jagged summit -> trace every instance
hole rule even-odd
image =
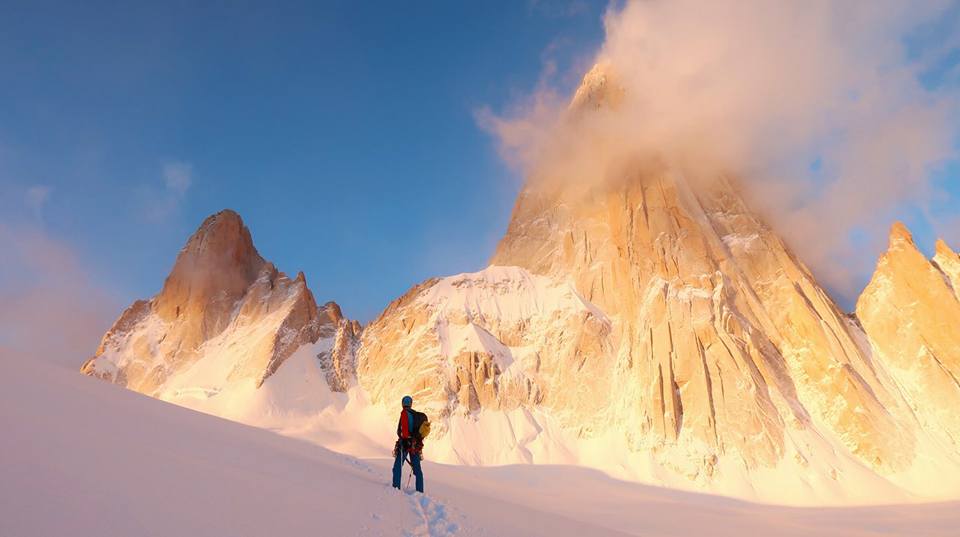
[[[293,280],[258,254],[249,231],[238,214],[228,209],[207,217],[181,250],[160,293],[148,301],[138,300],[124,312],[104,338],[94,357],[84,364],[82,371],[148,394],[173,398],[192,389],[215,393],[228,383],[250,381],[259,386],[277,370],[284,361],[303,345],[316,343],[321,338],[340,339],[339,350],[321,358],[339,386],[353,372],[333,363],[352,364],[353,341],[359,336],[359,326],[344,318],[338,305],[329,302],[320,311],[301,271]],[[221,361],[221,369],[198,374],[204,367]]]
[[[238,214],[232,210],[227,209],[207,217],[182,248],[160,294],[173,302],[192,297],[202,301],[211,290],[234,292],[244,289],[254,280],[266,262],[256,250],[249,231]]]
[[[596,110],[606,107],[615,108],[623,101],[625,90],[611,63],[607,61],[600,61],[593,66],[584,76],[569,105],[569,109],[573,111],[588,110]]]
[[[957,257],[958,255],[942,238],[936,239],[935,248],[935,252],[937,255],[941,255],[945,257]]]
[[[960,299],[960,256],[941,239],[938,239],[935,247],[935,255],[932,261],[939,270],[941,270],[946,277],[955,295]]]
[[[906,226],[899,223],[892,226],[890,248],[879,259],[875,273],[857,302],[856,312],[870,341],[877,360],[890,370],[892,380],[903,395],[927,434],[950,446],[955,454],[960,450],[960,416],[953,410],[960,405],[960,299],[956,292],[960,270],[960,261],[944,241],[938,241],[937,255],[930,261],[917,249]]]
[[[889,237],[889,241],[891,248],[895,245],[903,242],[915,247],[914,240],[912,234],[905,224],[899,221],[895,221],[891,226]]]
[[[273,265],[264,260],[256,250],[250,233],[237,213],[228,209],[207,217],[180,251],[160,293],[153,299],[153,309],[162,320],[169,322],[180,320],[180,325],[184,328],[181,343],[188,348],[194,348],[200,343],[218,334],[229,322],[234,304],[243,297],[262,273],[268,278],[281,276]]]
[[[225,209],[206,218],[188,240],[180,252],[170,275],[175,276],[179,273],[201,275],[205,269],[221,269],[240,273],[248,278],[254,277],[265,261],[256,250],[249,230],[238,213],[230,209]]]

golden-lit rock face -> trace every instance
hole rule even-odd
[[[936,243],[933,261],[934,265],[946,276],[947,281],[955,296],[960,300],[960,256],[955,252],[940,238]]]
[[[388,307],[382,315],[364,330],[358,361],[358,379],[375,400],[390,400],[411,391],[419,405],[446,415],[458,408],[467,411],[486,409],[512,410],[521,406],[543,405],[563,413],[581,408],[588,412],[598,412],[607,402],[612,365],[590,357],[610,355],[610,321],[578,295],[571,287],[532,275],[517,267],[492,267],[481,272],[428,281],[416,287]],[[571,388],[567,390],[548,390],[550,386]],[[597,382],[579,382],[586,377]]]
[[[932,434],[945,437],[955,448],[960,447],[960,326],[960,302],[956,294],[960,262],[956,254],[942,241],[938,241],[936,254],[932,262],[919,251],[906,227],[897,222],[891,230],[888,250],[879,260],[874,276],[858,300],[856,311],[873,347],[876,359],[888,368],[918,421]]]
[[[570,102],[569,110],[587,113],[607,108],[614,109],[621,105],[625,97],[625,92],[621,85],[620,81],[608,62],[602,62],[593,66],[584,76],[581,83]]]
[[[636,448],[656,448],[679,443],[699,446],[703,453],[703,471],[709,473],[716,458],[730,451],[750,466],[775,466],[785,453],[790,429],[828,428],[852,452],[872,467],[892,471],[910,463],[912,438],[889,410],[899,403],[877,375],[855,338],[856,326],[845,317],[776,236],[747,210],[730,185],[718,182],[708,194],[694,193],[682,177],[665,172],[631,180],[616,190],[551,191],[543,185],[529,185],[520,196],[508,231],[487,271],[426,282],[395,302],[364,333],[358,378],[374,399],[392,400],[412,385],[420,399],[448,414],[458,410],[507,409],[532,404],[549,410],[586,436],[619,429]],[[480,334],[472,346],[462,332]]]
[[[177,343],[186,348],[195,348],[201,343],[219,334],[230,321],[234,304],[244,296],[268,263],[256,252],[249,232],[237,214],[231,211],[224,211],[206,219],[180,252],[174,266],[161,291],[154,301],[154,310],[161,320],[168,323],[174,322],[178,328]],[[267,267],[266,273],[276,272],[275,268]]]
[[[95,355],[82,366],[83,373],[106,379],[143,393],[157,396],[171,376],[188,370],[214,352],[231,363],[224,381],[251,379],[259,385],[268,377],[297,349],[322,337],[337,337],[336,347],[321,357],[330,382],[341,389],[352,379],[353,346],[360,328],[343,318],[336,304],[330,303],[319,310],[301,272],[293,281],[257,253],[248,230],[235,212],[226,210],[207,218],[181,251],[160,293],[148,301],[138,300],[124,312],[104,337]],[[346,362],[349,372],[342,371],[341,362]]]
[[[358,357],[358,379],[374,401],[391,401],[408,391],[443,415],[482,409],[543,408],[585,437],[618,430],[635,449],[659,450],[683,444],[698,453],[700,475],[710,475],[718,459],[730,455],[749,467],[774,467],[788,455],[800,460],[817,455],[798,430],[829,440],[880,473],[895,473],[910,467],[916,455],[918,427],[895,379],[873,353],[855,319],[844,315],[778,236],[745,206],[732,180],[686,176],[683,172],[644,162],[629,167],[619,161],[617,170],[601,170],[598,177],[563,178],[533,174],[520,194],[506,234],[486,271],[424,282],[390,305],[365,331]],[[571,108],[613,106],[624,98],[608,71],[597,67],[586,77]],[[934,304],[943,294],[956,301],[942,274],[938,288],[918,299]],[[944,251],[941,263],[960,268],[955,253]],[[939,326],[960,328],[960,316]]]

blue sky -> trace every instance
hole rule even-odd
[[[428,277],[483,268],[505,227],[520,180],[498,159],[495,142],[476,125],[475,112],[484,107],[500,109],[537,84],[547,60],[566,66],[589,57],[601,43],[604,2],[436,2],[317,2],[270,4],[181,2],[115,4],[30,2],[4,8],[0,39],[0,212],[19,227],[36,227],[73,248],[96,285],[105,286],[120,304],[156,293],[184,241],[206,215],[228,206],[243,215],[262,254],[290,274],[303,269],[318,300],[340,301],[348,315],[367,321],[413,284]]]

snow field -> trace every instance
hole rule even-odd
[[[389,487],[390,460],[353,458],[298,440],[170,405],[49,364],[4,356],[0,359],[8,374],[0,401],[0,536],[190,535],[195,536],[295,535],[427,536],[598,535],[717,536],[768,535],[787,536],[954,536],[960,524],[960,502],[872,507],[803,509],[760,505],[716,496],[690,493],[615,480],[595,470],[566,466],[516,465],[484,468],[446,465],[425,461],[427,495],[405,494]]]

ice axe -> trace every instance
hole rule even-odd
[[[410,484],[413,474],[413,467],[412,462],[409,457],[409,453],[405,451],[404,456],[405,460],[408,464],[410,466],[410,470],[408,474],[408,478],[406,484],[405,489],[409,489]]]

